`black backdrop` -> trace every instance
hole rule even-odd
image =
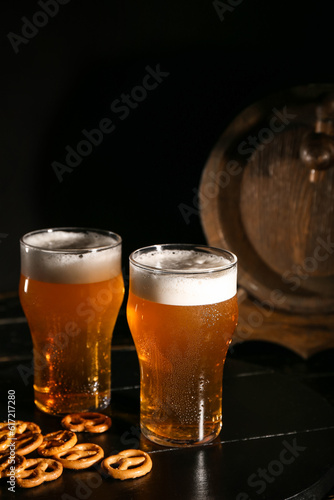
[[[124,269],[127,273],[127,255],[134,249],[148,244],[168,242],[205,242],[197,209],[197,189],[205,162],[223,129],[244,107],[274,90],[303,83],[334,82],[332,3],[279,0],[247,0],[205,1],[101,0],[91,1],[69,0],[0,0],[1,25],[0,202],[0,292],[17,289],[19,270],[18,238],[26,232],[37,228],[57,226],[81,226],[106,228],[122,234],[124,244]],[[73,170],[56,174],[53,165],[66,164],[66,154],[78,148],[84,155],[81,160],[70,158],[78,164]],[[82,131],[96,129],[101,122],[107,133],[94,135],[97,144],[90,146],[80,141],[87,139]],[[120,111],[118,100],[128,100],[127,110]]]

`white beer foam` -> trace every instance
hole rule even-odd
[[[165,250],[161,252],[157,251],[146,254],[136,255],[135,260],[140,265],[152,267],[158,270],[149,271],[131,264],[130,268],[131,278],[131,291],[137,296],[153,302],[169,305],[201,305],[217,303],[230,299],[236,295],[237,287],[237,266],[230,267],[232,262],[222,256],[194,251],[172,250]],[[165,274],[167,270],[175,274]]]
[[[113,278],[121,273],[121,245],[109,248],[107,247],[117,242],[110,237],[91,231],[80,233],[60,230],[58,231],[39,233],[27,236],[23,239],[29,246],[21,245],[21,273],[25,276],[35,280],[52,283],[80,284],[104,281]],[[45,252],[38,250],[34,247],[42,248]],[[92,250],[87,252],[87,248]]]

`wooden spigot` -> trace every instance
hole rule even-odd
[[[334,93],[326,94],[326,96],[316,108],[316,119],[314,131],[308,132],[303,138],[300,149],[300,157],[303,162],[310,170],[309,178],[310,182],[314,183],[322,180],[325,174],[325,170],[334,166]]]

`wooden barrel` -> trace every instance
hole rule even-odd
[[[238,257],[238,283],[259,304],[265,307],[300,314],[334,313],[334,102],[333,85],[310,85],[289,89],[267,97],[243,110],[223,132],[208,159],[201,178],[199,193],[201,221],[208,244],[232,250]]]

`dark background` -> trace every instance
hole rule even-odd
[[[277,89],[315,82],[334,82],[332,3],[279,0],[225,0],[231,10],[218,14],[212,1],[176,0],[161,2],[150,0],[107,0],[87,1],[71,0],[59,7],[59,11],[25,43],[20,43],[16,54],[8,37],[9,32],[21,36],[25,16],[30,22],[36,13],[43,10],[36,0],[1,0],[0,9],[1,29],[0,196],[0,291],[16,291],[19,274],[19,238],[26,232],[43,227],[64,226],[84,226],[110,229],[122,235],[124,244],[124,271],[126,275],[128,253],[141,246],[166,242],[205,242],[196,205],[196,192],[206,160],[225,126],[245,107]],[[116,127],[71,173],[64,173],[61,183],[50,165],[55,161],[65,163],[66,146],[74,147],[83,139],[82,130],[96,128],[102,118],[111,118]],[[113,101],[142,83],[148,65],[153,69],[158,66],[169,75],[123,120],[109,109]],[[194,211],[187,219],[180,209],[180,203]]]

